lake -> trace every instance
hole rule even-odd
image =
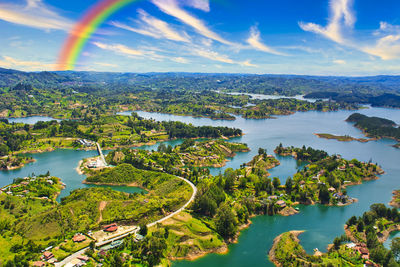
[[[353,215],[360,215],[374,203],[388,203],[391,198],[393,189],[400,188],[400,150],[392,147],[395,141],[386,139],[364,143],[355,141],[349,142],[341,142],[316,137],[313,133],[328,133],[340,135],[350,135],[354,137],[363,137],[363,133],[344,120],[354,111],[320,112],[313,111],[307,112],[298,112],[289,116],[279,116],[275,119],[244,119],[239,117],[234,121],[213,120],[205,118],[196,118],[138,111],[139,115],[146,118],[153,118],[157,120],[177,120],[199,126],[204,125],[236,127],[243,129],[244,135],[230,140],[237,142],[245,142],[251,148],[250,152],[240,153],[228,162],[224,168],[211,168],[211,173],[216,174],[222,172],[227,168],[238,168],[243,163],[250,161],[252,157],[256,155],[259,147],[266,148],[269,153],[273,153],[274,148],[281,143],[285,146],[311,146],[318,149],[322,149],[331,154],[340,154],[347,159],[357,158],[362,161],[371,161],[379,163],[386,172],[379,180],[366,182],[362,185],[353,186],[348,188],[348,194],[353,197],[358,198],[360,202],[344,207],[328,207],[319,205],[311,206],[300,206],[300,214],[291,217],[273,216],[258,216],[252,219],[252,225],[241,233],[237,244],[230,244],[228,254],[224,255],[211,254],[192,262],[186,261],[178,261],[172,264],[176,266],[274,266],[268,261],[267,254],[275,237],[283,232],[291,230],[306,230],[300,237],[301,243],[309,254],[316,248],[324,252],[327,245],[336,237],[344,233],[343,228],[346,221]],[[13,178],[24,176],[33,172],[40,174],[50,170],[51,174],[62,178],[67,187],[62,193],[63,197],[68,194],[70,190],[86,186],[80,183],[85,177],[77,174],[75,169],[82,158],[90,157],[96,155],[95,151],[58,150],[53,152],[31,155],[38,161],[18,170],[0,172],[0,186],[10,183]],[[269,171],[272,177],[279,177],[283,184],[287,177],[293,175],[298,167],[297,162],[291,158],[279,158],[281,165]],[[399,123],[400,115],[400,110],[380,108],[371,108],[356,111],[364,114],[384,117]],[[143,149],[156,149],[158,145],[143,147]],[[170,141],[171,145],[179,144],[180,140]]]
[[[53,120],[60,121],[59,119],[55,119],[51,117],[41,116],[29,116],[31,117],[19,118],[7,118],[7,120],[11,123],[16,122],[14,123],[19,123],[34,124],[38,122],[39,121],[51,121]]]

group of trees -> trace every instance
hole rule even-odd
[[[366,238],[366,244],[370,252],[370,256],[373,261],[384,266],[395,266],[396,260],[399,265],[400,263],[400,238],[393,239],[390,251],[386,249],[381,242],[379,242],[377,235],[379,231],[384,231],[388,226],[386,225],[396,224],[400,224],[400,214],[396,208],[388,208],[383,204],[371,204],[370,210],[366,212],[360,217],[352,216],[346,223],[347,227],[355,226],[356,231],[360,233],[364,233]]]
[[[297,160],[312,162],[315,162],[325,158],[328,156],[328,153],[322,150],[314,149],[310,147],[305,148],[304,144],[302,148],[296,148],[292,146],[290,147],[283,147],[282,143],[280,143],[276,148],[274,151],[279,155],[291,155],[294,153]]]
[[[347,121],[355,123],[355,126],[363,130],[367,135],[371,137],[375,137],[379,138],[386,137],[392,138],[400,141],[400,128],[396,126],[396,124],[394,121],[382,118],[376,117],[369,117],[365,115],[357,113],[355,113],[347,118]]]
[[[243,134],[241,129],[225,127],[201,126],[194,126],[190,124],[186,124],[178,121],[166,121],[161,123],[165,129],[170,137],[171,138],[189,138],[198,137],[213,138],[217,138],[222,136],[229,137],[239,136]]]

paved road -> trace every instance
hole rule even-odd
[[[165,217],[162,218],[157,221],[151,223],[146,226],[149,227],[150,227],[162,222],[174,216],[179,213],[183,210],[192,202],[193,202],[197,193],[197,188],[193,183],[186,179],[181,177],[175,176],[178,178],[184,181],[189,184],[192,188],[193,189],[193,193],[191,197],[188,201],[188,202],[184,204],[181,208]]]
[[[87,247],[83,249],[77,252],[76,252],[73,254],[64,259],[63,261],[55,263],[55,267],[60,267],[65,265],[70,262],[74,259],[78,257],[83,255],[86,251],[89,248]]]
[[[190,185],[193,190],[193,193],[191,197],[181,208],[174,212],[154,222],[147,224],[147,227],[151,227],[168,219],[176,215],[185,209],[189,204],[193,202],[197,193],[197,188],[193,183],[186,179],[181,177],[175,176],[178,178],[184,181]],[[62,261],[58,263],[55,263],[55,267],[61,267],[65,265],[74,259],[84,254],[84,252],[89,248],[87,247],[69,256]],[[96,242],[96,246],[101,246],[108,243],[121,239],[132,233],[132,231],[128,232],[130,233],[126,233],[108,240],[97,243]]]
[[[107,166],[107,165],[104,155],[100,146],[98,142],[96,142],[97,149],[100,156],[100,158],[103,164],[103,166]]]

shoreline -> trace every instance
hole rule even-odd
[[[400,190],[395,190],[391,193],[393,194],[391,201],[389,203],[390,206],[394,207],[399,209],[400,207]]]
[[[89,151],[96,150],[97,148],[93,146],[92,147],[80,148],[69,147],[65,146],[66,147],[61,147],[55,146],[57,147],[51,147],[44,149],[40,149],[24,150],[16,151],[12,153],[13,155],[24,154],[32,154],[50,152],[54,151],[58,149],[82,150]],[[110,147],[104,147],[101,149],[106,150],[112,150],[128,148],[132,148],[146,146],[150,146],[154,145],[158,143],[164,143],[162,142],[172,141],[180,139],[187,139],[185,138],[167,138],[165,139],[154,140],[147,142],[138,143],[127,145],[118,145]],[[240,135],[228,136],[229,137],[223,136],[216,138],[205,137],[201,137],[187,138],[188,139],[223,139],[227,140],[238,137],[244,136],[244,132]],[[237,151],[240,152],[250,152],[248,151]],[[67,138],[72,138],[70,137],[64,137]]]
[[[391,226],[387,229],[379,233],[377,233],[378,241],[382,243],[386,241],[393,232],[400,231],[400,224],[396,224]],[[359,243],[360,242],[356,237],[355,238],[347,225],[345,225],[344,228],[345,234],[351,241],[355,243]]]
[[[268,257],[271,262],[275,264],[274,265],[279,267],[284,266],[276,259],[275,252],[277,246],[281,239],[283,234],[286,234],[284,233],[281,234],[274,238],[272,247],[271,248],[268,253]],[[304,230],[293,230],[288,232],[291,233],[293,235],[296,242],[300,243],[299,236],[301,234],[305,232]]]
[[[369,142],[372,141],[376,141],[379,139],[375,138],[368,138],[370,139],[362,138],[357,138],[350,136],[340,136],[331,134],[321,133],[315,133],[313,134],[319,138],[330,140],[336,140],[340,142],[346,142],[357,141],[363,143]]]
[[[224,244],[222,246],[205,250],[197,251],[198,252],[189,253],[185,256],[181,257],[169,257],[168,259],[172,261],[179,261],[183,260],[190,261],[194,261],[208,255],[209,254],[213,254],[213,253],[221,255],[228,254],[229,252],[229,245],[238,243],[239,236],[241,235],[242,231],[250,227],[252,223],[250,219],[255,217],[259,215],[251,215],[247,223],[238,226],[238,230],[234,238],[232,239],[224,240]]]
[[[7,166],[6,168],[0,168],[0,171],[8,171],[20,169],[24,167],[25,167],[26,164],[32,163],[36,162],[36,159],[32,158],[30,160],[29,158],[26,162],[19,164],[21,165],[11,167]]]

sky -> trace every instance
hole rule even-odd
[[[400,75],[400,0],[204,0],[141,0],[133,3],[112,14],[98,29],[88,41],[78,59],[75,70],[89,71],[136,72],[191,72],[281,74],[358,76],[381,75]],[[62,46],[73,26],[96,4],[97,0],[0,0],[0,67],[29,71],[54,70]]]

